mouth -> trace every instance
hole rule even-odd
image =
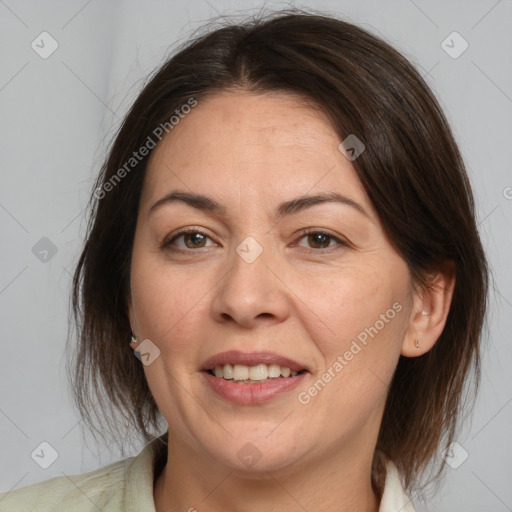
[[[251,384],[268,382],[281,379],[290,379],[308,371],[304,369],[297,371],[292,371],[289,367],[280,365],[276,363],[268,364],[262,363],[252,366],[241,364],[229,364],[219,365],[204,371],[215,377],[226,380],[230,380],[238,384]]]
[[[246,353],[239,351],[231,351],[218,354],[205,361],[201,369],[207,383],[214,392],[226,400],[240,404],[247,405],[265,402],[290,391],[301,383],[310,371],[306,365],[275,353],[267,352],[260,352]]]
[[[215,377],[236,382],[252,383],[275,379],[290,378],[309,371],[308,367],[304,364],[279,354],[271,352],[244,352],[232,350],[215,355],[203,363],[201,370],[206,372]]]

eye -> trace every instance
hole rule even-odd
[[[318,252],[318,250],[330,248],[336,246],[335,245],[348,247],[348,243],[336,237],[328,232],[321,230],[312,229],[305,232],[299,240],[306,239],[308,244],[314,249],[309,252]],[[331,244],[332,241],[335,244]]]
[[[199,249],[208,247],[207,240],[211,239],[207,234],[196,228],[187,228],[174,233],[161,244],[161,248],[165,249],[186,251],[192,249]],[[338,246],[349,247],[348,243],[336,237],[332,234],[323,230],[311,229],[304,232],[299,240],[305,239],[311,248],[308,252],[318,252],[323,249],[327,249]],[[181,238],[182,244],[177,243]],[[302,246],[302,244],[296,244]]]
[[[178,250],[199,249],[207,247],[206,242],[210,237],[198,229],[192,228],[187,228],[173,234],[170,238],[166,238],[161,245],[161,248],[167,248],[171,250],[175,249],[171,246],[176,246]],[[183,239],[184,246],[176,243],[178,239]]]

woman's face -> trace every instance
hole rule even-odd
[[[387,392],[412,316],[412,290],[408,266],[390,244],[351,163],[339,149],[340,140],[325,119],[290,95],[223,92],[200,101],[157,146],[150,159],[142,193],[132,256],[130,318],[134,333],[145,342],[143,362],[149,386],[175,442],[191,457],[201,454],[216,464],[247,471],[267,471],[353,453],[373,453]],[[334,197],[339,200],[306,200],[315,196]],[[179,192],[183,199],[163,197]],[[299,374],[287,377],[289,367]]]

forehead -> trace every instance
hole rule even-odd
[[[154,150],[149,160],[141,203],[156,200],[170,189],[175,188],[210,194],[225,202],[252,200],[264,204],[310,193],[337,191],[349,196],[370,211],[372,207],[350,161],[339,150],[340,139],[323,113],[297,96],[283,93],[261,94],[239,91],[217,93],[204,99],[166,135]]]

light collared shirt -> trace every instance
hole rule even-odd
[[[155,466],[164,464],[167,454],[167,445],[161,440],[167,433],[149,442],[138,455],[81,475],[57,477],[38,483],[0,494],[0,512],[7,512],[131,512],[155,512],[153,492],[154,488]],[[386,476],[384,490],[378,512],[414,512],[413,504],[404,492],[396,466],[389,459],[386,463]]]

